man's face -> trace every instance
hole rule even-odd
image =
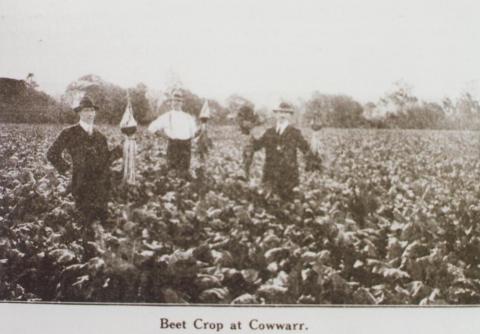
[[[282,112],[276,112],[274,113],[277,124],[278,123],[288,122],[289,124],[291,120],[291,115],[290,113]]]
[[[96,111],[94,108],[84,108],[79,112],[80,120],[88,124],[93,124],[95,119]]]
[[[174,110],[182,110],[183,102],[179,100],[172,100],[171,103],[171,108]]]

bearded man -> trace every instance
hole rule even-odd
[[[299,185],[299,167],[297,157],[297,151],[301,151],[307,159],[311,159],[314,155],[310,148],[309,144],[305,139],[299,129],[291,125],[291,119],[294,113],[294,109],[289,103],[281,102],[278,108],[273,109],[276,121],[275,126],[267,129],[263,135],[257,139],[252,136],[252,144],[254,152],[265,148],[265,162],[263,170],[263,182],[268,192],[276,194],[282,199],[288,201],[293,199],[294,193],[294,188]]]

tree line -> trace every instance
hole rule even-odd
[[[409,85],[403,82],[396,82],[391,90],[375,102],[361,103],[346,95],[315,92],[306,100],[292,101],[298,108],[297,121],[304,125],[319,124],[324,127],[343,128],[419,129],[480,129],[480,102],[470,92],[465,91],[456,99],[445,98],[440,102],[423,101],[417,98]],[[71,83],[59,99],[55,99],[40,91],[30,72],[26,80],[16,80],[8,78],[0,78],[0,121],[5,122],[40,123],[72,123],[76,121],[76,116],[71,108],[84,94],[88,94],[100,108],[97,118],[98,123],[115,125],[119,123],[127,103],[127,96],[129,96],[138,122],[143,125],[150,123],[155,117],[169,109],[162,92],[152,92],[143,82],[126,89],[103,80],[95,75],[86,75]],[[221,124],[233,124],[239,109],[244,105],[250,105],[262,120],[266,121],[272,116],[269,110],[257,108],[253,102],[237,94],[232,94],[223,104],[213,99],[207,99],[212,112],[212,123]],[[184,88],[184,110],[192,114],[198,116],[206,99]]]
[[[376,103],[370,102],[363,105],[346,95],[331,95],[315,92],[303,105],[305,110],[303,119],[306,124],[316,121],[327,127],[350,128],[412,129],[462,129],[475,130],[480,129],[480,102],[470,93],[465,91],[456,99],[445,98],[440,102],[435,102],[420,100],[412,92],[411,87],[403,82],[397,82],[391,91],[382,96]]]

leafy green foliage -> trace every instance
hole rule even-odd
[[[123,189],[119,182],[121,161],[114,163],[114,187],[109,208],[110,217],[104,225],[95,224],[96,242],[88,243],[97,256],[86,260],[72,198],[66,192],[68,180],[53,172],[44,157],[46,149],[60,129],[50,126],[39,127],[3,125],[1,129],[0,222],[0,300],[44,300],[94,302],[225,303],[242,304],[268,303],[305,304],[478,304],[480,300],[480,212],[477,176],[479,172],[477,141],[475,135],[469,132],[355,131],[324,130],[316,134],[328,150],[337,153],[334,162],[320,173],[302,173],[297,199],[290,203],[281,203],[274,197],[266,198],[262,188],[254,184],[247,184],[239,178],[242,148],[232,131],[239,131],[232,127],[211,128],[211,136],[217,149],[211,151],[205,167],[200,191],[196,174],[191,182],[175,178],[165,170],[165,142],[152,140],[140,128],[137,139],[140,149],[137,159],[138,186]],[[252,164],[252,180],[261,179],[262,155]],[[121,133],[116,128],[105,128],[113,145],[120,141]],[[192,163],[194,172],[200,162],[195,158]]]

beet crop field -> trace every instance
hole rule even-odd
[[[137,184],[129,188],[120,187],[121,159],[112,166],[113,187],[107,224],[96,226],[96,256],[84,262],[72,196],[67,192],[69,180],[56,173],[45,157],[46,151],[60,130],[60,126],[0,124],[0,300],[154,303],[289,304],[421,304],[480,304],[480,135],[474,132],[387,130],[323,130],[317,134],[321,143],[325,167],[322,172],[306,173],[301,168],[301,182],[295,202],[283,203],[274,198],[266,198],[260,183],[264,156],[257,152],[252,169],[252,182],[243,181],[241,158],[246,139],[235,127],[210,127],[214,146],[207,161],[205,177],[188,182],[171,177],[165,170],[166,141],[148,135],[142,130],[138,133]],[[112,145],[121,143],[122,137],[118,128],[101,127]],[[199,163],[194,155],[191,172],[194,176]],[[303,130],[306,137],[313,136],[308,130]]]

